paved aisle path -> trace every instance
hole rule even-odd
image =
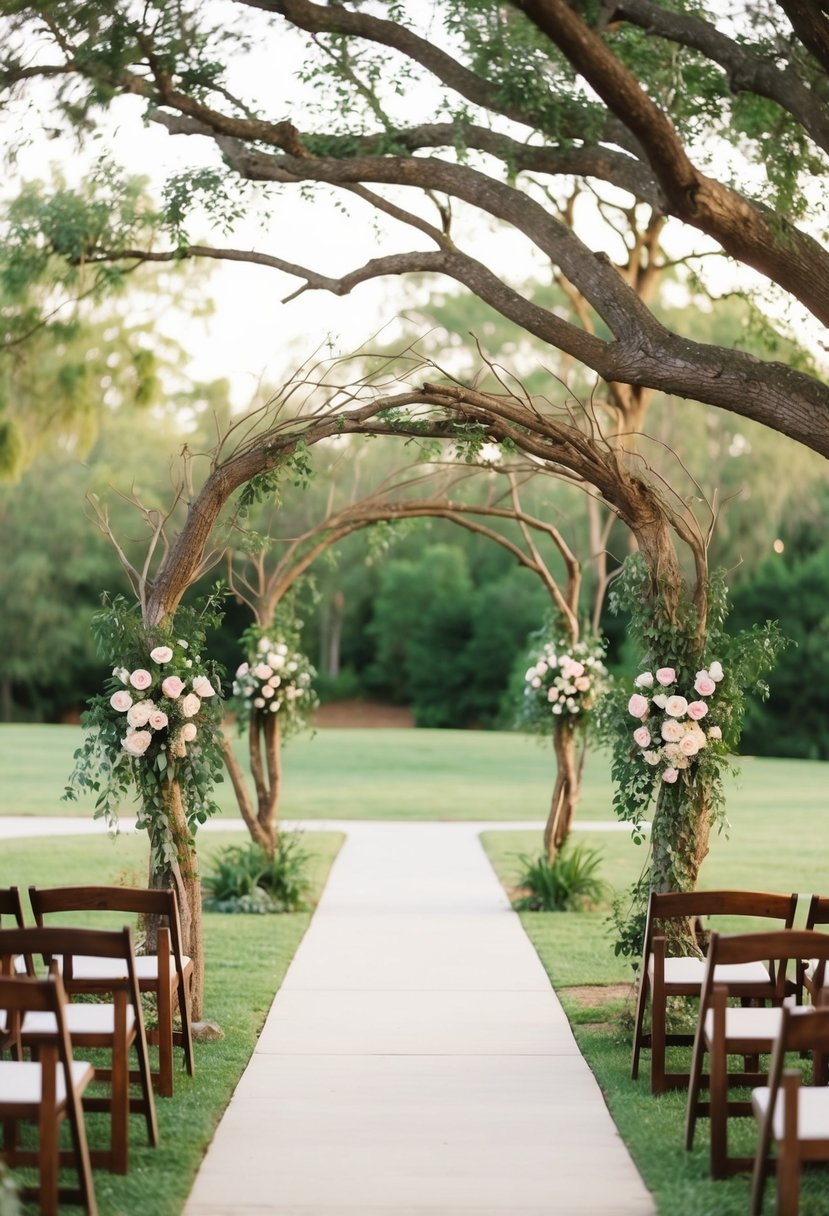
[[[185,1216],[515,1216],[652,1216],[654,1206],[617,1133],[540,963],[484,856],[473,824],[352,823],[318,910],[270,1011],[254,1055],[217,1130],[186,1207]]]

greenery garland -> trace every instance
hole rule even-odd
[[[214,663],[202,658],[206,631],[217,626],[222,616],[217,595],[212,595],[198,608],[181,608],[168,623],[149,630],[144,626],[138,607],[119,596],[104,599],[104,608],[93,617],[92,626],[101,654],[114,665],[103,692],[91,698],[81,720],[86,736],[82,747],[75,752],[75,764],[63,796],[75,801],[84,790],[96,792],[95,818],[104,818],[110,827],[117,828],[121,805],[131,794],[140,800],[136,827],[148,831],[154,860],[160,867],[173,861],[178,853],[166,818],[164,785],[177,779],[190,833],[219,809],[213,798],[213,785],[223,780],[221,671]]]

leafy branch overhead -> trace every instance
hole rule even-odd
[[[218,24],[197,4],[133,6],[125,2],[24,4],[0,3],[3,45],[0,90],[24,98],[34,79],[50,81],[63,120],[87,133],[115,96],[137,98],[145,116],[183,143],[212,141],[216,165],[179,173],[167,186],[165,213],[137,216],[135,225],[91,224],[81,250],[63,240],[52,245],[63,257],[99,266],[204,258],[251,262],[287,276],[286,298],[311,289],[344,295],[365,281],[388,275],[431,273],[453,279],[535,337],[580,361],[611,384],[643,386],[713,404],[764,423],[827,455],[829,451],[829,391],[818,375],[711,342],[700,342],[660,322],[608,256],[599,230],[562,219],[560,202],[574,180],[588,182],[600,202],[617,192],[683,236],[692,273],[703,275],[705,258],[717,251],[770,287],[779,312],[786,301],[824,325],[829,319],[829,263],[822,187],[829,151],[829,19],[804,0],[771,0],[738,6],[728,26],[711,0],[689,11],[666,0],[542,0],[330,5],[311,0],[234,1],[233,20]],[[324,187],[346,204],[363,203],[388,225],[398,247],[341,273],[292,261],[289,241],[275,222],[256,251],[232,244],[233,224],[256,205],[259,192],[300,191]],[[523,288],[493,270],[473,239],[483,222],[513,229],[546,275],[561,275],[584,299],[585,317],[573,319],[535,303]],[[235,69],[251,45],[280,47],[286,68],[271,98]],[[210,220],[218,239],[197,244],[189,235],[197,218]],[[292,30],[305,36],[301,45],[285,38]]]

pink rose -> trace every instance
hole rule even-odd
[[[701,696],[708,696],[714,693],[716,689],[716,683],[706,671],[700,671],[697,675],[694,685],[695,691]]]
[[[181,712],[186,717],[192,717],[198,713],[201,707],[201,700],[196,694],[191,693],[184,697],[181,703]]]
[[[262,691],[262,698],[271,698],[274,694],[274,688],[270,684],[263,686]]]
[[[575,681],[575,686],[578,691],[585,692],[590,689],[590,679],[586,676],[578,676]]]
[[[664,667],[656,670],[656,680],[663,686],[668,686],[672,684],[676,681],[676,672],[674,668],[670,667]]]
[[[148,724],[152,729],[158,731],[168,726],[168,716],[162,711],[158,709],[154,709],[150,714],[148,720]]]
[[[645,717],[648,711],[649,705],[647,698],[639,694],[633,694],[630,698],[628,704],[628,711],[632,717],[641,719]]]
[[[248,662],[244,662],[237,668],[236,675],[237,677],[241,677],[247,674],[250,670]]]
[[[129,733],[126,737],[122,739],[122,746],[131,756],[138,757],[142,756],[146,751],[150,744],[152,737],[150,731],[137,730]]]
[[[211,684],[209,679],[205,676],[198,676],[193,680],[192,685],[194,691],[200,698],[207,698],[217,695]]]
[[[260,663],[253,669],[253,673],[259,680],[266,680],[272,676],[273,672],[272,668],[268,664]]]
[[[651,741],[651,734],[647,727],[642,726],[633,731],[633,737],[635,741],[639,746],[644,748],[648,747]]]
[[[191,742],[197,737],[197,728],[195,724],[190,722],[184,724],[181,730],[181,738],[186,742]]]
[[[722,732],[720,726],[712,725],[708,731],[708,738],[717,741],[722,740]]]
[[[708,707],[706,703],[702,701],[693,701],[688,704],[687,711],[689,717],[693,720],[697,721],[704,717],[708,712]]]
[[[162,693],[168,698],[173,700],[179,697],[184,688],[184,683],[178,676],[168,676],[162,683]]]
[[[665,712],[672,717],[677,718],[682,717],[687,711],[688,707],[688,703],[686,699],[679,695],[675,695],[668,698],[665,705]]]
[[[151,714],[155,708],[151,701],[139,701],[130,708],[127,713],[127,720],[130,726],[137,729],[144,727],[147,723]]]
[[[699,741],[694,734],[686,734],[679,742],[679,748],[683,755],[688,756],[693,756],[697,754],[700,749]]]
[[[155,662],[161,664],[169,662],[173,656],[173,652],[171,648],[166,646],[160,646],[153,649],[150,653],[150,658]]]
[[[672,767],[663,771],[662,776],[662,781],[672,785],[677,781],[679,774],[678,769]]]
[[[149,671],[142,669],[136,669],[129,675],[129,680],[133,687],[138,690],[146,690],[152,683],[152,677]]]
[[[118,712],[124,712],[130,709],[133,703],[131,695],[126,689],[116,691],[111,697],[110,702],[111,706]]]
[[[646,763],[652,766],[658,765],[660,761],[660,754],[656,751],[651,750],[643,753],[643,757]]]

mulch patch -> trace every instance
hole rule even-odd
[[[622,1001],[634,1002],[635,996],[634,986],[630,983],[604,985],[567,987],[560,989],[561,993],[566,995],[580,1008],[594,1008]]]

